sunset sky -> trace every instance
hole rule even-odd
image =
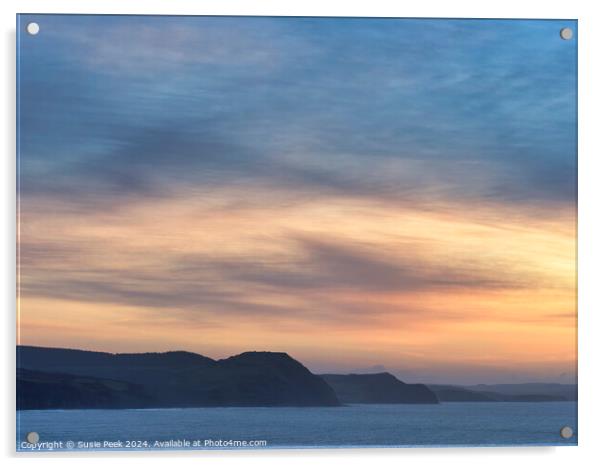
[[[521,21],[73,16],[20,16],[19,59],[19,344],[125,352],[188,350],[219,359],[248,350],[286,351],[315,372],[392,371],[404,381],[467,383],[542,381],[574,382],[576,371],[576,42],[560,40],[559,29],[578,26],[572,21]],[[37,37],[23,33],[26,23],[35,20],[41,25]]]

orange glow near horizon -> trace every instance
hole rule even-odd
[[[379,200],[297,197],[251,190],[246,194],[224,189],[206,193],[184,190],[168,198],[124,203],[121,207],[88,213],[36,199],[27,199],[21,212],[21,254],[18,344],[80,348],[116,352],[162,351],[184,349],[217,358],[248,350],[286,351],[314,370],[351,370],[380,364],[414,378],[468,374],[476,378],[481,370],[532,375],[536,379],[553,379],[562,373],[576,375],[575,221],[573,212],[518,212],[488,204],[470,209],[454,204],[398,205]]]
[[[48,15],[43,44],[26,33],[18,43],[18,344],[66,347],[114,352],[191,351],[217,359],[252,350],[285,351],[315,372],[345,373],[387,370],[404,381],[442,383],[576,382],[577,373],[577,43],[557,38],[566,21],[509,21],[286,18],[244,18]]]

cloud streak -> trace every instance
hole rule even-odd
[[[267,186],[311,186],[318,191],[397,197],[406,196],[428,202],[434,197],[484,199],[514,205],[572,203],[575,198],[575,92],[573,48],[549,38],[558,31],[554,22],[404,21],[404,27],[388,20],[284,20],[221,18],[136,18],[134,27],[124,18],[105,19],[86,18],[84,25],[70,17],[46,17],[49,33],[42,47],[24,41],[21,90],[22,122],[22,192],[72,195],[91,189],[99,203],[107,196],[162,194],[166,183],[231,183],[243,175]],[[39,183],[43,177],[53,177],[54,183]]]
[[[576,161],[576,41],[558,40],[558,30],[566,21],[328,19],[324,18],[110,17],[29,14],[23,18],[43,24],[39,37],[19,36],[19,156],[21,328],[25,340],[32,344],[95,343],[96,349],[127,350],[177,346],[218,356],[252,348],[287,350],[321,367],[326,353],[342,367],[361,367],[377,363],[400,368],[399,358],[409,358],[439,367],[480,366],[474,352],[487,354],[489,367],[501,367],[521,358],[514,350],[517,341],[533,341],[532,357],[546,363],[571,352],[574,328],[567,322],[574,311]],[[370,348],[369,359],[358,348]]]

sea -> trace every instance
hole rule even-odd
[[[539,446],[578,445],[577,402],[452,402],[435,405],[388,404],[357,404],[338,407],[245,407],[154,409],[25,410],[17,412],[17,451],[149,450],[304,448],[498,446]],[[560,435],[561,428],[569,426],[574,433],[568,440]]]

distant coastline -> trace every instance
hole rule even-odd
[[[575,401],[577,397],[577,385],[537,383],[459,386],[455,385],[407,384],[387,372],[371,374],[313,374],[301,363],[285,353],[271,352],[247,352],[218,361],[195,353],[180,351],[153,353],[116,354],[72,349],[17,346],[17,409],[104,409],[241,406],[340,406],[357,403],[432,404],[443,402],[511,402]]]

